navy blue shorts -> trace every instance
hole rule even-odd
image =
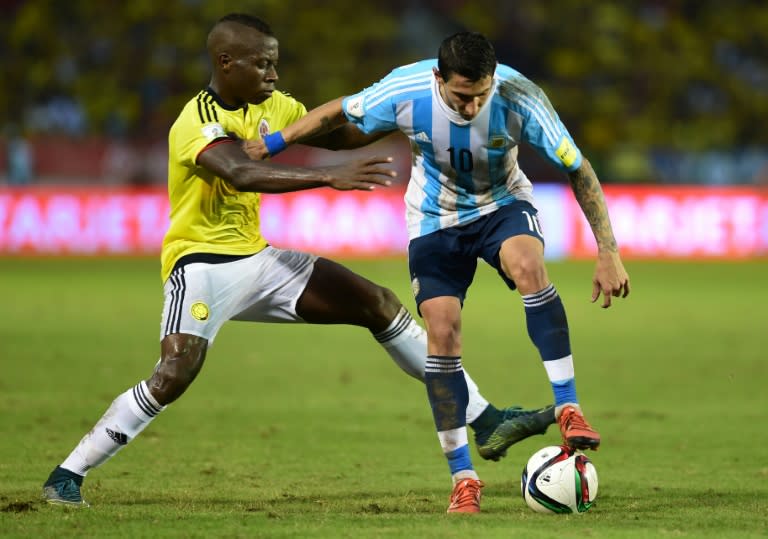
[[[450,227],[411,240],[408,249],[409,268],[412,281],[412,286],[417,306],[427,299],[443,296],[457,297],[463,305],[467,290],[473,280],[479,257],[495,268],[510,289],[515,290],[515,283],[506,276],[501,268],[499,255],[501,244],[510,237],[521,235],[529,235],[537,238],[544,243],[537,217],[537,211],[529,202],[516,201],[465,225]]]

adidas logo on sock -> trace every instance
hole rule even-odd
[[[116,443],[120,445],[126,445],[128,442],[128,438],[126,434],[120,432],[114,431],[106,427],[106,432],[111,439]]]

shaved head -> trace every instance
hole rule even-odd
[[[207,49],[213,69],[210,87],[226,102],[234,106],[240,106],[244,103],[258,104],[269,98],[274,90],[277,79],[278,42],[268,24],[257,17],[245,14],[233,13],[219,19],[207,35]]]
[[[235,51],[242,42],[243,35],[248,33],[248,28],[255,30],[264,35],[275,37],[269,25],[264,21],[256,17],[250,15],[238,13],[233,13],[225,16],[218,20],[209,33],[207,40],[207,49],[213,63],[219,54],[225,52],[231,53]]]

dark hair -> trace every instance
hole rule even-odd
[[[217,24],[228,22],[233,22],[253,28],[266,35],[270,36],[274,35],[268,23],[254,16],[241,13],[230,13],[221,18],[217,22]]]
[[[444,80],[448,80],[451,75],[455,73],[472,81],[477,81],[495,72],[497,62],[494,48],[490,41],[481,33],[464,31],[454,34],[448,37],[441,43],[438,54],[438,69]]]

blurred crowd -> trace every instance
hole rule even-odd
[[[768,115],[768,4],[763,0],[649,0],[628,2],[568,0],[426,0],[377,2],[354,0],[305,1],[123,0],[0,0],[0,53],[4,85],[0,86],[0,142],[5,152],[0,182],[25,183],[36,181],[35,160],[41,148],[61,140],[104,140],[105,175],[118,182],[162,181],[164,144],[168,128],[183,104],[209,81],[209,67],[205,47],[205,34],[218,17],[232,11],[249,12],[268,20],[280,41],[279,85],[311,108],[331,98],[356,91],[387,73],[393,67],[434,55],[442,38],[463,28],[482,31],[493,40],[500,60],[520,70],[544,88],[583,152],[590,157],[604,182],[743,184],[768,184],[768,132],[763,125]],[[534,156],[525,154],[534,169],[541,165]]]

